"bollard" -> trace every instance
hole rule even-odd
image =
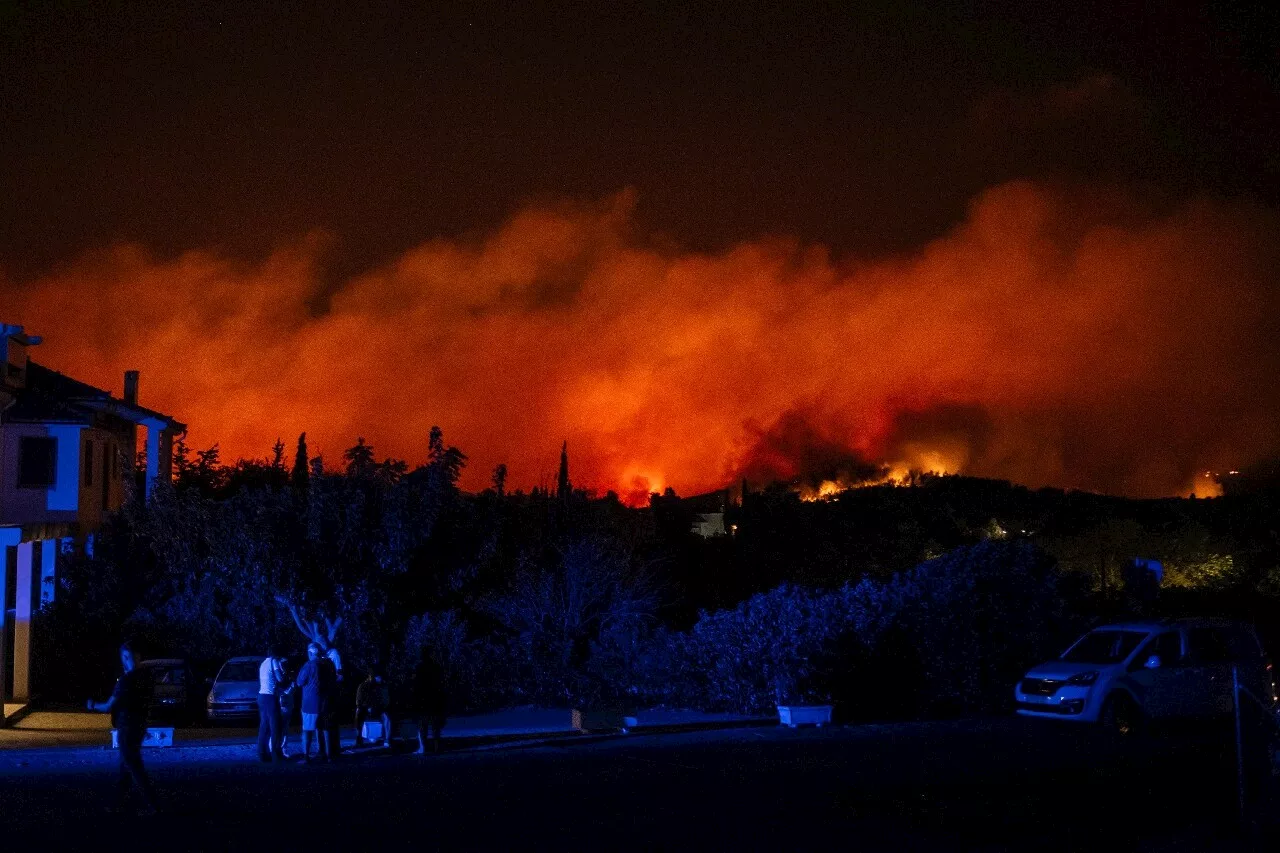
[[[1234,709],[1237,763],[1238,806],[1240,819],[1243,825],[1246,818],[1244,766],[1243,759],[1243,748],[1241,723],[1240,690],[1238,667],[1233,665],[1232,669],[1233,683],[1233,705]]]

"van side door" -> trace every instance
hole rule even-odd
[[[1177,629],[1169,629],[1156,634],[1149,638],[1132,660],[1128,668],[1128,679],[1135,687],[1145,715],[1152,718],[1164,718],[1186,715],[1185,682],[1185,673],[1182,636]],[[1146,663],[1153,656],[1160,657],[1160,667],[1148,670]]]
[[[1228,713],[1233,710],[1232,671],[1232,657],[1226,638],[1220,630],[1211,626],[1193,626],[1187,629],[1188,665],[1187,699],[1190,707],[1188,713],[1197,716],[1211,716]]]

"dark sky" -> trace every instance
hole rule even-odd
[[[212,4],[137,5],[4,2],[0,14],[0,271],[18,281],[55,267],[83,251],[124,240],[140,242],[162,256],[199,246],[255,259],[285,240],[322,228],[337,238],[329,272],[338,278],[385,260],[425,239],[490,227],[526,202],[637,189],[639,222],[691,248],[714,248],[769,233],[792,234],[858,255],[905,249],[947,231],[978,191],[1012,177],[1125,184],[1157,197],[1241,196],[1270,205],[1280,200],[1280,14],[1261,5],[1226,4],[1175,14],[1166,3],[949,4],[939,8],[896,3],[583,3],[549,11],[543,3],[402,4],[417,11],[364,3]],[[1057,115],[1036,98],[1092,80],[1107,91]]]

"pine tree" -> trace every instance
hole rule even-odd
[[[285,447],[281,439],[277,437],[277,440],[273,446],[273,457],[271,467],[276,470],[283,471],[283,456]]]
[[[567,441],[565,441],[562,447],[562,451],[558,476],[557,487],[557,497],[561,500],[567,500],[571,493],[571,486],[569,478],[569,472],[567,450]]]
[[[309,471],[310,465],[306,442],[306,433],[302,432],[299,436],[295,458],[291,474],[291,482],[295,489],[305,492],[309,484]]]
[[[498,464],[494,471],[492,480],[495,491],[498,497],[501,498],[505,496],[505,483],[507,475],[507,466],[504,464]]]
[[[364,437],[358,437],[358,444],[344,451],[344,458],[347,462],[346,472],[349,477],[367,477],[372,475],[377,467],[374,452],[374,448],[366,443]]]

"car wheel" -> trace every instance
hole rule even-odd
[[[1105,729],[1123,737],[1131,737],[1139,733],[1141,722],[1141,712],[1137,705],[1127,693],[1117,692],[1109,695],[1103,706],[1100,717],[1100,722]]]

